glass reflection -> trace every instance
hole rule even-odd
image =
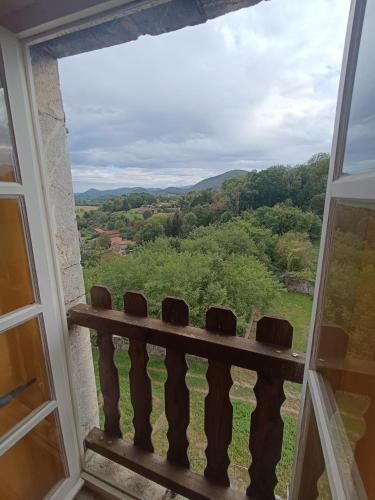
[[[0,334],[0,438],[34,410],[50,398],[50,393],[46,367],[38,320],[33,319]]]
[[[328,264],[328,270],[319,336],[317,367],[324,375],[329,384],[329,390],[333,392],[334,406],[345,431],[344,443],[349,453],[343,452],[342,464],[354,454],[355,462],[344,466],[354,472],[358,469],[369,498],[375,498],[375,478],[371,465],[375,460],[375,275],[375,207],[363,205],[351,206],[339,202],[335,210],[332,246]]]
[[[63,479],[66,475],[60,443],[59,428],[57,424],[55,415],[51,414],[31,431],[0,458],[0,498],[10,500],[39,500],[45,497],[56,484]]]
[[[17,199],[0,198],[0,315],[5,314],[34,302],[34,295],[24,234],[23,221],[21,216],[20,205]]]
[[[15,181],[15,176],[14,174],[16,165],[14,149],[13,147],[10,130],[10,124],[7,106],[6,104],[5,91],[0,81],[0,182],[9,181]]]
[[[369,0],[367,3],[358,57],[348,128],[346,148],[342,171],[344,175],[351,174],[358,174],[373,171],[375,171],[375,82],[374,74],[375,56],[375,31],[373,26],[375,19],[375,2]]]
[[[306,500],[331,500],[332,498],[328,479],[316,421],[313,408],[310,403],[311,409],[306,424],[306,445],[303,461],[301,476],[300,493],[299,498]],[[310,395],[307,391],[307,400],[310,401]]]

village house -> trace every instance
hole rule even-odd
[[[95,232],[99,235],[94,240],[99,241],[102,235],[107,235],[110,241],[110,247],[113,252],[118,254],[125,255],[132,251],[136,244],[135,240],[123,239],[122,238],[118,230],[106,230],[99,227],[95,228]]]

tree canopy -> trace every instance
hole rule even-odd
[[[192,324],[202,326],[205,311],[212,305],[225,305],[233,308],[238,317],[239,332],[244,333],[253,309],[263,313],[279,293],[285,276],[291,274],[310,279],[314,277],[316,262],[313,244],[320,239],[322,211],[329,156],[319,153],[305,164],[294,167],[276,166],[260,171],[253,171],[225,182],[222,189],[208,189],[166,198],[146,193],[136,193],[120,196],[107,201],[97,210],[78,215],[78,222],[83,240],[82,258],[88,289],[95,283],[103,283],[112,289],[115,307],[122,307],[122,295],[126,290],[135,289],[144,292],[149,301],[151,315],[160,315],[161,302],[166,295],[176,295],[184,298],[190,304]],[[97,243],[95,227],[119,231],[123,238],[136,240],[136,249],[125,257],[111,255],[109,238],[102,236]]]

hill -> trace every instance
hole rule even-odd
[[[128,194],[145,192],[157,195],[162,195],[173,194],[177,195],[184,194],[190,191],[197,191],[211,188],[213,189],[217,189],[221,188],[224,182],[229,179],[247,174],[248,172],[244,170],[233,170],[205,179],[191,186],[159,188],[129,187],[123,187],[114,189],[106,190],[90,189],[82,193],[75,193],[75,200],[77,204],[85,204],[100,203],[109,199],[115,196],[119,196]]]
[[[199,182],[189,189],[189,191],[195,191],[207,189],[211,188],[212,189],[217,189],[221,188],[224,182],[229,179],[240,176],[246,175],[249,171],[240,170],[232,170],[203,180]]]

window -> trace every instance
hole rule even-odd
[[[375,42],[375,33],[373,26],[375,19],[375,3],[372,1],[367,1],[366,10],[364,20],[353,90],[345,150],[345,154],[342,169],[342,175],[360,174],[368,172],[375,172],[375,102],[374,98],[375,92],[375,81],[374,76],[375,54],[374,50]]]
[[[10,116],[7,103],[7,99],[3,82],[4,76],[2,79],[0,73],[0,181],[2,182],[6,181],[10,182],[16,180],[16,159],[15,150],[13,146],[11,126],[10,123]],[[1,63],[1,56],[0,61]]]
[[[64,365],[65,361],[62,326],[49,245],[45,208],[41,191],[41,182],[33,143],[34,139],[30,123],[29,108],[21,49],[18,40],[0,27],[0,48],[3,56],[0,60],[0,310],[0,498],[15,499],[21,498],[38,499],[56,492],[60,498],[66,498],[66,494],[77,483],[80,469],[78,451],[74,431],[70,392]]]
[[[375,1],[355,0],[352,5],[348,35],[349,40],[342,70],[341,96],[328,184],[320,263],[318,270],[318,292],[314,298],[311,345],[307,356],[303,414],[300,427],[300,448],[295,465],[296,477],[301,479],[297,498],[305,498],[303,487],[306,477],[316,482],[313,469],[299,465],[299,457],[305,463],[309,463],[309,454],[316,448],[310,437],[312,431],[319,440],[322,453],[321,469],[326,471],[332,498],[375,498],[375,476],[373,472],[375,441],[375,149],[374,145],[375,115],[375,72],[373,64]],[[333,172],[343,172],[337,179]],[[315,420],[319,432],[314,431]]]

